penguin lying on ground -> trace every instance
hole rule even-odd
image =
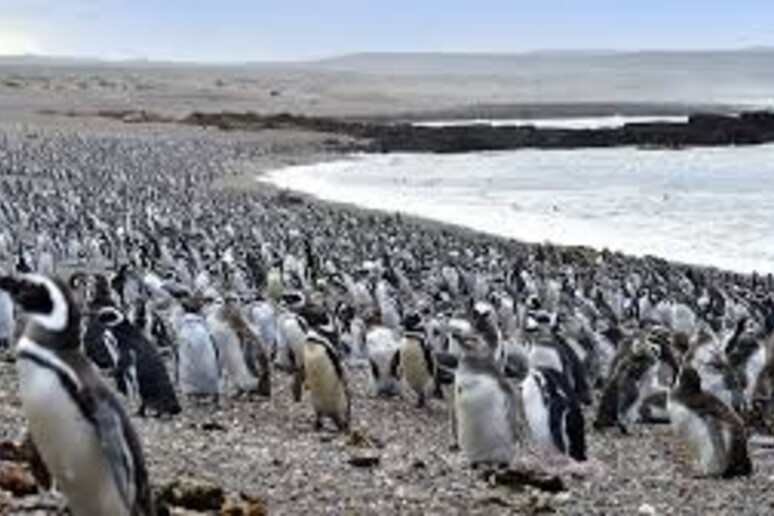
[[[80,314],[67,289],[60,281],[37,275],[26,275],[19,278],[0,277],[0,285],[29,316],[24,332],[17,344],[17,362],[20,396],[34,444],[61,492],[65,495],[69,509],[75,515],[97,516],[102,515],[144,516],[155,514],[140,441],[118,399],[103,382],[95,368],[82,352],[79,339]]]

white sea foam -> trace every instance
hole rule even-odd
[[[309,193],[320,198],[422,216],[521,240],[586,245],[617,250],[639,255],[650,254],[680,261],[715,266],[738,271],[774,272],[774,146],[762,146],[680,150],[641,150],[627,148],[556,151],[529,150],[451,155],[410,154],[358,155],[346,160],[278,170],[263,177],[279,186]]]

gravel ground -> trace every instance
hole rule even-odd
[[[460,454],[450,450],[450,432],[445,402],[435,401],[429,409],[417,409],[409,399],[373,399],[367,395],[364,371],[355,369],[349,371],[354,385],[353,435],[339,435],[328,429],[316,433],[312,427],[312,412],[308,403],[293,404],[289,390],[290,377],[276,371],[273,377],[275,390],[272,400],[247,400],[223,399],[218,406],[187,405],[182,415],[170,421],[133,418],[141,434],[153,484],[159,486],[181,477],[215,481],[232,494],[243,492],[253,493],[266,500],[272,514],[500,514],[550,512],[571,514],[771,514],[774,509],[774,449],[753,446],[752,455],[757,469],[751,478],[730,481],[695,479],[681,472],[673,460],[675,450],[667,427],[639,427],[632,437],[589,431],[591,457],[600,472],[590,476],[566,476],[568,492],[552,496],[533,489],[517,492],[505,487],[494,487],[465,465]],[[21,439],[24,424],[15,390],[15,374],[13,364],[0,363],[0,439]],[[378,456],[381,462],[371,469],[350,465],[350,456]],[[11,513],[21,513],[34,502],[35,496],[13,500]],[[365,446],[357,436],[368,436]]]

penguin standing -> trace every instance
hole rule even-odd
[[[210,335],[203,317],[199,315],[197,303],[193,300],[188,299],[183,302],[183,313],[178,323],[177,330],[177,373],[180,390],[184,395],[197,396],[209,396],[217,398],[219,394],[219,359],[217,349]]]
[[[125,515],[148,515],[155,514],[140,441],[119,401],[101,379],[96,369],[81,351],[79,339],[80,314],[66,287],[60,281],[37,275],[25,275],[18,278],[0,277],[0,285],[29,316],[24,332],[17,344],[17,362],[20,398],[34,444],[59,488],[66,498],[70,511],[76,516]]]
[[[127,320],[121,312],[111,307],[104,307],[98,313],[98,318],[105,328],[107,340],[113,342],[118,351],[118,361],[115,365],[116,373],[125,394],[133,393],[139,397],[139,415],[144,417],[148,408],[154,411],[156,416],[178,414],[181,409],[165,365],[155,345],[145,336],[141,330]]]
[[[702,391],[701,378],[695,369],[685,366],[680,373],[676,386],[669,393],[667,405],[673,430],[677,437],[687,443],[697,471],[700,476],[728,478],[751,475],[752,466],[747,449],[747,439],[743,421],[737,413],[713,394]]]
[[[567,455],[578,461],[586,460],[586,445],[584,419],[579,400],[564,376],[553,369],[546,368],[542,369],[532,369],[520,385],[520,391],[525,417],[530,433],[530,439],[542,449]]]
[[[406,384],[417,394],[417,406],[422,407],[426,405],[427,397],[431,392],[440,395],[440,386],[437,380],[437,370],[433,353],[427,341],[426,336],[420,325],[422,321],[417,317],[408,316],[406,323],[407,329],[400,343],[399,358],[399,371]]]
[[[399,394],[401,389],[398,373],[400,344],[393,331],[385,326],[377,326],[368,331],[366,338],[366,346],[370,368],[371,393],[375,396],[394,396]]]
[[[228,380],[233,386],[238,394],[256,391],[258,384],[257,378],[253,375],[248,367],[247,360],[238,335],[225,319],[226,304],[218,299],[211,308],[206,318],[206,322],[213,341],[218,349],[222,364]]]
[[[629,433],[633,424],[640,421],[643,405],[647,399],[659,390],[658,379],[659,361],[654,348],[643,340],[639,340],[632,345],[628,353],[618,362],[604,388],[594,424],[595,429],[603,429],[617,426],[623,433]]]
[[[13,301],[9,294],[3,291],[0,291],[0,350],[5,349],[9,347],[15,335],[16,328]]]
[[[517,450],[517,443],[522,434],[519,402],[513,388],[504,377],[495,363],[488,345],[476,337],[467,337],[459,340],[461,355],[460,361],[455,373],[454,388],[453,431],[456,442],[472,466],[499,466],[511,464]]]
[[[338,353],[328,340],[314,331],[310,331],[307,335],[303,355],[303,362],[304,382],[309,391],[312,404],[315,414],[315,429],[321,430],[324,418],[330,418],[341,432],[349,429],[351,417],[350,408],[350,397],[347,380]]]

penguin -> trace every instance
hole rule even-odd
[[[513,387],[505,378],[493,360],[491,348],[479,338],[475,336],[468,336],[458,340],[461,354],[459,364],[455,372],[452,426],[456,445],[462,450],[468,462],[472,467],[507,466],[511,463],[516,453],[519,440],[523,438],[523,422],[518,399]]]
[[[257,378],[256,392],[261,396],[269,397],[271,393],[271,361],[268,350],[261,340],[258,331],[253,328],[236,303],[235,299],[227,298],[225,306],[221,308],[220,315],[222,320],[239,343],[247,367],[252,377]]]
[[[237,394],[248,393],[257,390],[258,381],[248,366],[248,361],[239,336],[229,322],[236,316],[232,315],[228,321],[226,310],[230,311],[225,302],[219,299],[214,302],[208,310],[206,318],[207,326],[213,341],[217,347],[223,368],[226,374],[227,380],[231,383]]]
[[[323,425],[323,419],[328,418],[332,420],[339,431],[346,431],[350,429],[351,413],[351,407],[350,396],[347,379],[338,353],[331,343],[324,337],[316,332],[310,331],[307,335],[303,351],[303,365],[304,383],[310,394],[311,401],[315,414],[315,430],[321,430]]]
[[[399,357],[399,372],[404,381],[414,392],[417,396],[417,408],[425,407],[429,392],[440,396],[440,385],[438,381],[437,369],[434,357],[421,326],[421,321],[418,316],[406,316],[406,330],[400,342]]]
[[[659,390],[658,377],[659,363],[655,348],[649,345],[641,337],[632,345],[629,351],[616,365],[604,388],[594,423],[594,427],[599,430],[613,427],[617,427],[625,434],[630,433],[633,424],[640,421],[643,402]]]
[[[541,449],[566,455],[577,461],[587,460],[586,450],[585,425],[580,403],[575,392],[562,374],[550,368],[531,369],[519,385],[519,393],[522,398],[522,404],[531,442],[535,444]]]
[[[114,368],[120,385],[125,386],[122,390],[125,394],[132,393],[139,397],[140,405],[137,413],[144,418],[148,409],[154,410],[156,417],[181,413],[181,408],[164,363],[155,345],[147,339],[141,330],[127,320],[123,313],[113,307],[103,307],[98,313],[98,318],[104,326],[107,341],[113,341],[108,345],[118,347],[118,360]]]
[[[680,371],[677,382],[669,393],[667,405],[673,431],[676,437],[687,444],[697,474],[702,477],[715,477],[728,478],[751,475],[753,467],[747,449],[747,438],[743,421],[737,413],[713,394],[702,391],[701,378],[697,371],[688,365]]]
[[[101,379],[97,370],[82,352],[79,338],[80,314],[66,286],[58,279],[37,275],[23,275],[19,277],[0,277],[0,289],[9,293],[19,307],[29,316],[23,333],[16,346],[20,399],[34,444],[60,491],[64,494],[70,511],[76,516],[125,515],[150,515],[155,514],[141,443],[121,403]]]
[[[400,394],[401,388],[398,369],[400,357],[400,342],[392,330],[383,326],[376,326],[369,330],[366,336],[366,346],[370,368],[370,376],[371,394],[375,396],[389,397]]]
[[[3,291],[0,291],[0,350],[7,349],[9,348],[15,335],[16,330],[16,326],[13,301],[9,294]]]
[[[219,394],[219,358],[217,349],[207,328],[204,318],[198,313],[199,309],[198,303],[192,299],[185,299],[182,304],[183,313],[178,322],[176,330],[177,344],[177,361],[176,368],[180,391],[187,396],[200,396],[218,398]]]

